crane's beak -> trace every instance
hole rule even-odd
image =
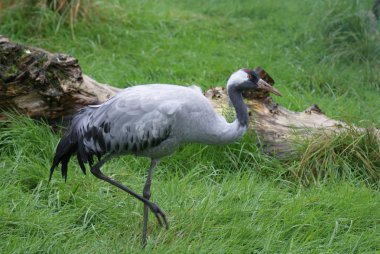
[[[262,79],[259,79],[258,83],[257,84],[259,89],[260,89],[270,92],[279,96],[282,96],[282,94],[276,89]]]

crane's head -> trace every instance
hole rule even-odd
[[[280,92],[262,79],[261,79],[255,71],[251,69],[241,69],[232,74],[227,83],[227,91],[231,88],[233,88],[240,92],[242,92],[245,90],[258,90],[256,91],[262,90],[270,92],[279,96],[282,96]]]

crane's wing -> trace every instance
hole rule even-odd
[[[91,116],[87,127],[83,134],[84,138],[83,143],[87,150],[96,154],[115,153],[132,152],[134,153],[142,151],[148,148],[156,146],[169,137],[172,129],[173,116],[177,110],[181,108],[181,101],[170,97],[165,98],[165,93],[160,93],[160,91],[151,92],[147,92],[145,87],[134,87],[125,90],[97,108]],[[140,91],[143,88],[144,92]]]

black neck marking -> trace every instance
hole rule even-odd
[[[238,91],[237,90],[235,87],[232,86],[228,88],[228,95],[235,109],[236,115],[237,118],[240,125],[246,127],[244,126],[248,126],[248,113],[246,104],[244,102],[242,95],[242,93]]]

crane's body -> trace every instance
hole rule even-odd
[[[92,172],[95,176],[112,184],[127,192],[144,203],[143,245],[146,243],[146,231],[148,215],[148,207],[154,213],[159,223],[167,225],[166,217],[162,210],[149,200],[151,180],[155,167],[159,159],[174,152],[178,146],[184,143],[227,144],[239,139],[246,131],[248,124],[248,113],[241,94],[244,89],[263,89],[279,95],[278,91],[259,78],[255,72],[249,69],[243,69],[232,74],[227,85],[228,94],[236,112],[236,120],[229,124],[225,118],[217,114],[210,103],[203,95],[200,88],[195,86],[188,87],[162,84],[141,85],[127,88],[102,104],[85,108],[76,115],[67,131],[57,147],[50,173],[51,178],[55,168],[61,163],[62,176],[67,179],[67,167],[71,156],[76,155],[81,169],[85,173],[85,163],[89,164]],[[126,154],[149,157],[152,161],[142,196],[103,174],[100,170],[101,166],[112,157]],[[94,166],[94,155],[99,159]]]
[[[101,105],[87,108],[79,118],[83,121],[80,128],[77,128],[78,136],[83,138],[83,150],[88,156],[110,154],[114,155],[131,154],[157,159],[173,153],[180,144],[192,142],[210,144],[218,144],[229,143],[241,137],[246,130],[246,126],[239,125],[237,121],[230,124],[222,117],[215,113],[212,106],[202,93],[200,88],[193,86],[189,87],[160,84],[152,84],[129,87]]]

